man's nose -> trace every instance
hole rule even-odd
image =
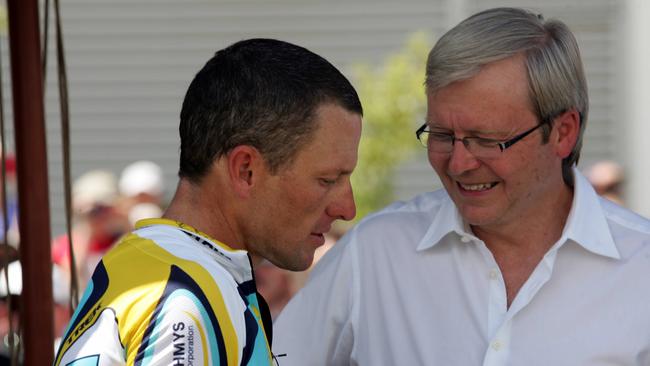
[[[450,153],[448,167],[448,173],[453,176],[461,175],[466,172],[477,168],[480,166],[480,162],[467,148],[461,139],[457,139],[454,143],[452,150]]]
[[[339,192],[337,192],[337,195],[327,208],[327,214],[331,217],[348,221],[353,219],[356,214],[356,207],[351,184],[348,178],[346,183],[341,187]]]

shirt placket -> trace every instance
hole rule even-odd
[[[488,270],[486,274],[488,281],[488,299],[487,303],[488,309],[488,346],[486,350],[483,365],[488,366],[504,366],[509,364],[512,348],[512,327],[518,313],[529,304],[541,288],[550,278],[557,251],[555,248],[546,255],[520,290],[510,307],[507,307],[507,293],[503,276],[494,258],[482,241],[480,247],[486,261]]]
[[[511,313],[508,312],[506,287],[501,272],[490,252],[489,259],[489,269],[487,274],[489,290],[488,309],[488,346],[485,355],[483,365],[489,366],[506,365],[510,351],[511,321]]]

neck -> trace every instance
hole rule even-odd
[[[179,183],[173,199],[162,217],[173,220],[189,225],[228,246],[234,249],[245,249],[239,236],[231,214],[224,208],[229,206],[224,204],[222,195],[218,188],[214,188],[209,190],[203,187],[211,185],[195,184],[190,182],[185,179],[181,179]]]
[[[573,196],[573,189],[563,184],[560,191],[547,197],[557,197],[543,206],[537,205],[526,214],[519,217],[515,220],[492,226],[472,226],[473,231],[489,248],[502,246],[507,247],[511,250],[519,250],[526,252],[541,250],[546,251],[560,238],[572,206]]]
[[[518,292],[550,248],[558,241],[561,236],[570,211],[573,197],[573,192],[568,186],[564,185],[560,193],[556,195],[557,199],[542,207],[537,206],[534,211],[526,217],[520,217],[516,222],[488,227],[472,226],[474,233],[483,241],[492,254],[502,273],[506,288],[508,308]]]

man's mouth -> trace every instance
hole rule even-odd
[[[331,227],[331,225],[327,225],[323,224],[324,225],[317,225],[316,230],[310,233],[311,235],[318,236],[324,236],[324,234],[330,231]]]
[[[310,237],[309,241],[313,244],[317,246],[317,247],[323,245],[325,241],[325,238],[323,233],[316,232],[312,232],[311,234],[310,232]]]
[[[458,185],[462,190],[472,192],[480,192],[489,190],[496,186],[499,182],[480,183],[474,184],[465,184],[458,182],[457,183]]]

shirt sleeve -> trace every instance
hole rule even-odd
[[[206,312],[195,304],[190,297],[177,296],[155,315],[150,327],[146,328],[144,336],[138,341],[125,344],[125,348],[122,347],[118,331],[118,327],[114,312],[109,308],[104,309],[95,323],[89,328],[65,351],[57,365],[76,366],[109,366],[143,364],[154,366],[175,364],[182,365],[192,364],[201,365],[207,364],[216,365],[226,364],[220,360],[215,337],[215,331],[202,318]],[[133,330],[139,332],[142,328]]]
[[[273,350],[282,365],[347,365],[351,363],[354,345],[354,337],[358,303],[355,299],[358,292],[356,257],[354,242],[354,230],[342,238],[324,257],[315,267],[307,283],[287,305],[274,324],[274,339]]]
[[[78,328],[79,332],[73,332],[61,342],[61,353],[53,365],[58,366],[117,366],[125,365],[124,350],[120,343],[117,325],[114,312],[111,309],[107,308],[102,310],[95,322],[83,331],[83,324]]]
[[[215,311],[207,297],[191,276],[173,265],[167,281],[153,281],[144,285],[119,288],[126,291],[107,290],[108,282],[103,265],[99,265],[79,308],[71,322],[70,329],[62,341],[55,365],[82,366],[147,365],[224,365],[238,363],[241,355],[238,344],[243,344],[238,332],[232,333],[236,328],[243,334],[243,328],[233,326],[230,312],[222,311],[220,315]],[[225,337],[222,326],[232,330]],[[240,311],[232,311],[236,314],[243,314],[245,309],[242,304]],[[106,294],[120,294],[115,297]],[[232,352],[227,354],[227,348]]]
[[[128,331],[121,332],[127,337],[127,333],[135,335],[124,341],[127,345],[126,364],[159,365],[226,365],[240,358],[237,336],[239,332],[244,333],[245,330],[232,326],[233,317],[239,317],[245,310],[241,304],[239,311],[224,312],[220,314],[212,305],[207,294],[190,275],[176,266],[172,266],[168,282],[160,299],[150,311],[141,314],[152,314],[143,326],[137,316],[124,317],[125,327]],[[235,334],[223,334],[226,328],[232,328]],[[235,353],[227,354],[228,349]]]

